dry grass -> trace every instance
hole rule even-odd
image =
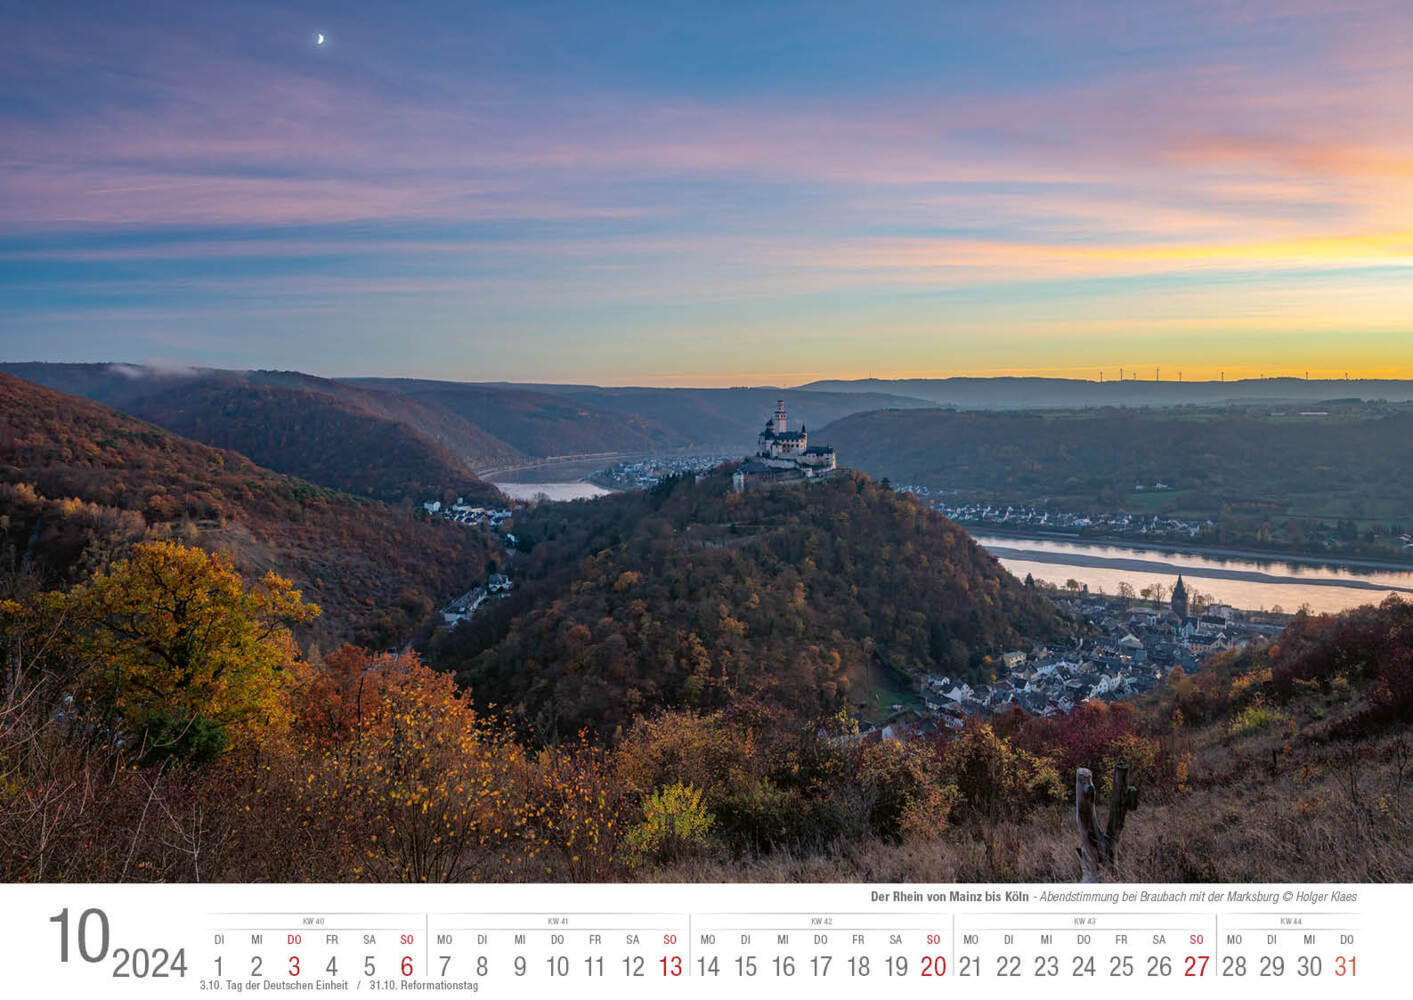
[[[1188,788],[1158,802],[1146,802],[1129,819],[1120,845],[1118,879],[1139,882],[1413,882],[1413,730],[1404,728],[1358,744],[1322,743],[1318,735],[1340,711],[1326,717],[1327,706],[1306,706],[1304,737],[1291,741],[1285,727],[1275,726],[1235,737],[1222,725],[1192,733],[1193,758],[1199,762]],[[1075,882],[1079,877],[1073,807],[1055,807],[1034,812],[1023,822],[986,829],[970,824],[944,830],[933,842],[849,841],[820,854],[797,856],[781,852],[745,858],[701,858],[639,873],[644,880],[707,882]]]

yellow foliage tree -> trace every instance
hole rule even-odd
[[[63,598],[74,627],[70,643],[84,665],[78,695],[106,719],[140,740],[139,749],[149,760],[173,754],[206,759],[283,717],[285,710],[283,691],[299,654],[288,627],[311,620],[320,612],[288,580],[270,573],[257,585],[248,587],[228,557],[166,541],[138,545],[131,557],[98,574]]]

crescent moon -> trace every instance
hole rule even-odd
[[[322,33],[318,33],[316,37],[316,45],[322,45],[325,41],[325,37]]]

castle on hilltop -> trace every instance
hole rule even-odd
[[[836,450],[826,445],[809,446],[807,429],[802,423],[798,430],[789,430],[784,400],[779,400],[774,414],[767,422],[758,437],[756,454],[743,462],[733,475],[733,486],[739,493],[751,486],[826,477],[837,469]]]

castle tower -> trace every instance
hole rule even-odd
[[[830,475],[838,468],[835,450],[829,446],[810,446],[806,426],[802,423],[798,430],[788,430],[787,415],[782,398],[758,435],[756,455],[738,468],[733,478],[733,488],[742,493],[750,483],[810,480]]]

